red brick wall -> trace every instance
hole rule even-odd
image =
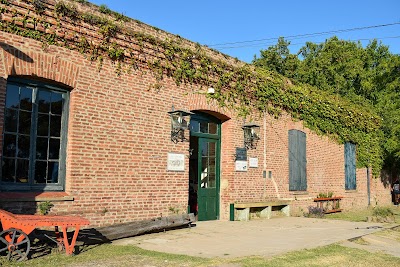
[[[74,201],[57,201],[51,212],[55,214],[69,213],[81,214],[91,220],[92,226],[147,219],[170,214],[172,209],[186,212],[188,201],[188,175],[189,161],[186,157],[185,173],[167,171],[167,152],[174,152],[188,154],[189,142],[175,144],[170,141],[170,123],[168,114],[173,104],[176,109],[198,110],[212,114],[222,120],[220,214],[220,219],[229,219],[229,203],[273,199],[293,200],[293,212],[300,213],[313,203],[312,199],[320,192],[333,191],[335,195],[344,196],[343,208],[361,208],[367,205],[365,170],[357,171],[357,191],[348,192],[344,191],[344,156],[343,145],[339,145],[325,137],[321,137],[304,128],[301,122],[295,122],[285,115],[279,119],[255,114],[252,120],[261,126],[261,136],[256,149],[248,151],[248,157],[258,157],[258,168],[251,168],[246,172],[235,172],[235,147],[243,147],[243,132],[241,127],[246,121],[237,117],[233,111],[221,108],[204,96],[205,86],[183,84],[178,87],[172,79],[165,78],[159,90],[149,89],[156,81],[144,64],[138,70],[116,76],[114,63],[105,59],[100,72],[96,62],[91,62],[83,55],[75,51],[55,46],[44,48],[41,42],[0,31],[0,118],[2,123],[5,98],[5,86],[8,77],[20,75],[35,78],[47,79],[71,88],[69,114],[67,154],[66,187],[65,191]],[[307,134],[307,175],[308,191],[300,194],[288,191],[288,132],[291,128],[301,130]],[[388,188],[384,188],[379,179],[371,179],[371,204],[387,204],[391,201]],[[3,208],[23,211],[28,206],[32,206],[32,202],[0,202]],[[272,178],[263,178],[263,169],[272,172]],[[145,28],[147,32],[155,31]]]

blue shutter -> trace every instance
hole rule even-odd
[[[299,186],[299,190],[301,191],[305,191],[307,190],[307,186],[306,165],[306,136],[305,132],[297,131],[298,137],[298,151],[299,171],[300,176],[299,178],[299,182],[300,182]]]
[[[356,148],[355,144],[348,142],[346,142],[344,146],[345,167],[345,189],[348,190],[355,190],[356,188]]]
[[[297,137],[296,130],[289,130],[289,190],[293,190],[291,191],[297,190],[298,176],[299,178],[297,163],[296,157],[297,151]]]
[[[289,190],[294,191],[303,191],[307,190],[306,164],[306,133],[296,130],[289,130]]]

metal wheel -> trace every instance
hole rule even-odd
[[[6,230],[5,230],[0,233],[0,254],[3,255],[3,252],[7,253],[7,259],[10,261],[21,261],[26,260],[30,249],[30,241],[27,235],[22,231],[18,229],[11,228]]]

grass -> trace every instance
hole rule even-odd
[[[232,261],[233,263],[237,263],[244,267],[266,266],[277,267],[285,267],[294,266],[298,267],[319,266],[386,266],[384,267],[398,266],[398,258],[381,253],[371,253],[364,250],[349,248],[335,244],[333,245],[321,247],[315,249],[303,250],[292,252],[270,259],[266,259],[259,257],[246,258],[246,260]]]
[[[400,227],[396,227],[394,228],[388,229],[374,233],[374,235],[380,236],[394,240],[398,242],[400,242]]]
[[[357,238],[351,241],[353,242],[360,245],[367,245],[371,244],[362,237],[358,238]]]
[[[8,266],[12,267],[17,266],[33,266],[47,267],[78,266],[146,266],[148,263],[148,266],[200,266],[197,264],[207,263],[207,259],[171,254],[155,252],[146,250],[133,246],[117,246],[109,244],[104,244],[102,245],[86,247],[81,253],[75,256],[68,256],[63,253],[57,253],[38,258],[16,263],[10,263],[1,257],[0,266]]]
[[[345,211],[336,213],[328,214],[325,215],[325,218],[330,219],[334,219],[350,221],[359,222],[364,222],[366,221],[368,216],[372,216],[372,209],[368,209],[364,210],[350,211]]]
[[[300,266],[383,266],[387,267],[398,266],[399,258],[382,253],[373,253],[358,249],[346,247],[337,244],[311,249],[296,251],[270,258],[258,257],[228,258],[216,258],[212,259],[180,255],[170,254],[145,250],[134,246],[116,246],[108,244],[84,247],[81,253],[75,256],[67,256],[63,253],[56,253],[29,260],[24,262],[14,263],[7,262],[4,257],[0,257],[0,266],[8,266],[12,267],[19,266],[61,267],[65,266],[74,267],[85,267],[102,266],[106,267],[143,266],[154,267],[163,266],[184,266],[188,267],[215,266],[227,265],[248,267],[257,266]],[[371,207],[371,209],[344,212],[326,215],[326,218],[351,221],[366,221],[367,216],[372,216],[374,211]],[[400,227],[398,227],[374,233],[378,235],[390,237],[400,243]],[[400,222],[400,207],[390,207],[395,217],[397,222]]]
[[[325,215],[325,218],[330,219],[334,219],[350,221],[359,222],[363,222],[367,221],[367,217],[375,215],[376,213],[380,213],[382,210],[386,210],[388,209],[392,211],[396,222],[400,222],[400,207],[392,206],[388,207],[381,207],[373,208],[373,207],[366,209],[362,210],[346,211],[335,213]]]
[[[0,262],[1,266],[8,266],[13,267],[18,266],[63,267],[61,266],[78,267],[85,267],[102,266],[106,267],[115,266],[121,267],[134,266],[150,266],[154,267],[169,266],[184,266],[188,267],[217,266],[225,265],[249,267],[264,266],[283,266],[294,266],[298,267],[307,266],[386,266],[384,267],[398,266],[398,258],[381,253],[371,253],[363,250],[345,247],[335,244],[314,249],[308,249],[287,253],[273,258],[253,257],[247,257],[232,259],[226,259],[216,258],[212,259],[170,254],[144,250],[134,246],[117,246],[106,244],[105,245],[95,246],[87,248],[80,254],[76,256],[70,257],[63,254],[53,254],[36,259],[32,259],[26,262],[10,264],[4,261]]]

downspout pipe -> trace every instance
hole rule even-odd
[[[368,165],[367,167],[367,188],[368,202],[368,206],[370,206],[371,205],[370,200],[370,193],[371,195],[370,190],[370,169]]]

